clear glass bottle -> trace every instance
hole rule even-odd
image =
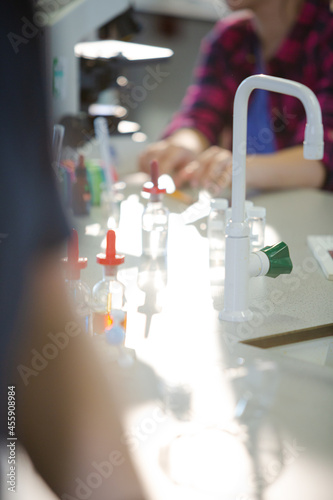
[[[249,225],[250,231],[250,248],[251,252],[259,250],[264,247],[265,235],[266,215],[266,211],[265,207],[253,206],[247,210],[247,220]]]
[[[94,310],[93,319],[93,331],[94,335],[98,335],[105,334],[109,343],[120,345],[124,345],[125,341],[127,317],[125,291],[125,285],[119,281],[117,277],[118,266],[124,262],[124,255],[116,255],[116,236],[114,230],[108,230],[106,238],[106,254],[97,254],[96,261],[104,267],[103,279],[93,286],[93,306]]]
[[[251,200],[245,200],[245,217],[247,217],[247,213],[249,209],[250,209],[254,206],[254,202]]]
[[[82,318],[85,330],[88,335],[92,335],[92,324],[91,295],[91,291],[89,286],[85,282],[80,279],[81,270],[87,267],[87,258],[79,258],[78,232],[73,228],[71,237],[68,243],[68,256],[62,260],[65,271],[65,281],[69,295],[76,312],[80,318]]]
[[[253,201],[249,200],[246,200],[245,203],[245,219],[249,218],[248,217],[248,210],[252,208],[254,205]],[[232,215],[232,207],[229,207],[226,212],[226,223],[228,223],[231,221]]]
[[[225,236],[226,218],[226,214],[228,207],[228,200],[223,198],[216,198],[211,200],[210,205],[211,207],[207,222],[207,234],[209,245],[209,254],[211,262],[219,263],[223,263],[225,259]]]
[[[232,216],[232,207],[228,207],[230,208],[227,208],[226,213],[226,224],[230,223]]]
[[[156,160],[151,162],[151,183],[148,185],[143,187],[143,192],[150,193],[150,198],[143,212],[142,219],[142,251],[144,255],[156,258],[167,254],[168,225],[169,211],[163,204],[162,199],[162,194],[166,192],[166,190],[158,187],[158,164]]]

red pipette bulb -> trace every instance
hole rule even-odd
[[[108,230],[106,237],[106,252],[104,255],[103,253],[97,254],[96,259],[97,263],[107,266],[117,266],[123,263],[125,258],[124,255],[118,255],[116,252],[116,235],[114,230]]]
[[[65,268],[66,272],[66,278],[70,280],[76,280],[80,279],[80,274],[81,270],[87,267],[88,258],[83,257],[79,258],[79,251],[78,234],[76,230],[72,228],[71,236],[68,242],[67,251],[67,257],[62,259],[62,262]]]
[[[151,185],[147,186],[143,186],[142,190],[145,192],[152,194],[161,194],[166,193],[166,189],[164,188],[159,188],[158,185],[159,172],[159,168],[157,160],[152,160],[150,164],[151,172],[151,181],[152,187]]]

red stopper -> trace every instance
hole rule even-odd
[[[143,186],[142,190],[151,194],[159,194],[166,193],[166,189],[164,188],[159,188],[158,186],[159,168],[157,160],[152,160],[150,165],[151,169],[151,182],[148,186]]]
[[[115,266],[119,265],[123,263],[125,259],[124,255],[120,255],[116,254],[116,235],[114,230],[108,230],[106,237],[106,252],[104,255],[103,253],[97,254],[96,259],[97,263],[102,265],[109,266]]]
[[[87,267],[88,259],[79,257],[79,251],[78,234],[76,230],[72,229],[71,236],[68,242],[67,249],[67,257],[62,259],[62,262],[65,267],[66,273],[66,278],[71,280],[75,280],[80,279],[80,274],[81,270]]]

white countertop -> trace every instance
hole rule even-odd
[[[208,262],[208,249],[203,227],[181,226],[176,216],[171,216],[169,257],[166,292],[159,297],[146,286],[141,292],[137,285],[138,274],[143,271],[142,260],[136,253],[135,230],[131,233],[131,243],[122,274],[130,290],[130,300],[128,341],[136,350],[138,360],[128,367],[120,367],[116,383],[127,410],[124,433],[119,439],[127,442],[150,500],[332,500],[333,484],[333,369],[281,356],[270,350],[262,350],[239,342],[243,337],[264,335],[333,322],[333,283],[327,280],[315,264],[305,242],[307,234],[332,234],[333,195],[321,192],[301,190],[259,196],[253,201],[267,208],[267,223],[289,244],[295,272],[284,280],[263,278],[251,281],[251,304],[264,312],[256,317],[258,326],[252,325],[249,331],[219,321],[211,296]],[[93,258],[100,249],[105,230],[100,208],[93,208],[90,216],[73,220],[80,236],[81,255],[89,258],[88,268],[81,276],[92,285],[101,278],[101,270]],[[53,500],[54,496],[35,473],[24,456],[20,456],[20,479],[18,483],[17,498],[24,500],[27,496]],[[135,175],[128,179],[127,193],[136,193],[143,176]],[[108,345],[95,341],[103,353],[106,370],[111,359]],[[171,211],[180,211],[186,207],[168,198]],[[222,301],[221,286],[215,285],[215,306]],[[148,338],[143,338],[147,314],[151,320]],[[269,300],[278,295],[281,303],[271,307]],[[126,238],[117,230],[121,246],[126,247]],[[271,231],[268,235],[271,244],[277,236]],[[299,267],[303,274],[296,274]]]
[[[165,292],[165,304],[159,316],[171,318],[176,315],[186,318],[185,323],[190,325],[194,310],[201,312],[200,317],[205,317],[214,331],[229,335],[230,341],[243,340],[333,323],[333,282],[327,280],[307,245],[306,238],[309,234],[333,234],[333,194],[312,190],[294,190],[282,192],[274,192],[252,198],[255,204],[266,207],[267,213],[266,245],[285,241],[289,247],[291,258],[294,266],[291,275],[282,275],[275,279],[264,277],[250,279],[250,306],[255,313],[252,321],[239,324],[229,324],[218,319],[218,312],[223,306],[223,281],[214,278],[214,271],[209,269],[208,244],[204,229],[200,229],[200,222],[193,225],[182,225],[173,213],[183,211],[186,206],[169,198],[164,199],[171,211],[168,256],[168,282]],[[82,278],[92,285],[101,278],[101,268],[95,262],[95,255],[100,251],[100,245],[105,231],[100,208],[93,206],[90,218],[76,218],[74,223],[79,231],[81,254],[89,259],[88,269],[82,273]],[[118,230],[118,248],[126,254],[125,263],[120,270],[123,275],[128,268],[126,279],[131,281],[132,286],[140,267],[140,217],[137,210],[141,205],[137,204],[132,206],[136,216],[137,227],[133,231],[126,221],[120,235]],[[144,178],[138,173],[127,177],[126,193],[138,193]],[[93,224],[101,224],[98,237],[85,234],[87,226],[94,228]],[[123,238],[130,233],[130,248]],[[206,219],[202,219],[201,223],[205,224]],[[130,250],[127,256],[126,247]]]
[[[120,276],[128,284],[129,298],[127,345],[136,350],[138,361],[121,372],[124,376],[124,386],[119,388],[130,410],[127,418],[126,437],[151,499],[231,500],[296,500],[331,500],[333,488],[333,372],[331,368],[284,357],[269,350],[263,350],[239,343],[243,340],[333,323],[333,283],[325,278],[307,246],[306,239],[307,234],[333,234],[333,195],[310,189],[260,195],[254,198],[255,204],[267,207],[268,244],[283,240],[289,245],[294,270],[291,275],[274,279],[264,278],[251,279],[250,304],[256,314],[251,323],[231,324],[219,321],[218,314],[223,302],[223,285],[217,280],[211,284],[207,241],[204,227],[199,224],[183,226],[176,215],[171,215],[168,255],[167,282],[165,289],[157,292],[149,285],[138,287],[138,279],[144,270],[135,242],[140,233],[137,228],[130,231],[129,250]],[[95,262],[95,255],[100,251],[105,227],[99,208],[93,207],[90,217],[75,218],[75,227],[79,230],[80,254],[89,258],[88,268],[81,277],[91,285],[102,278],[101,268]],[[130,228],[126,225],[130,219],[137,224],[140,216],[138,203],[131,219],[126,217],[125,228],[117,230],[119,250],[123,251],[128,244],[124,235]],[[143,181],[142,173],[127,177],[126,193],[137,193]],[[166,202],[172,212],[181,212],[186,207],[167,197]],[[101,349],[108,360],[108,348],[101,343]],[[143,335],[149,322],[148,339]]]
[[[267,211],[267,222],[270,241],[269,244],[283,240],[288,244],[293,265],[293,272],[289,275],[283,275],[275,279],[261,277],[250,280],[250,299],[254,311],[261,312],[265,319],[250,322],[253,331],[245,333],[253,338],[265,335],[333,323],[333,282],[327,280],[307,245],[306,237],[311,234],[326,235],[333,235],[333,194],[314,190],[300,190],[271,193],[253,198],[254,204],[266,207]],[[276,235],[272,234],[270,227],[275,231]]]

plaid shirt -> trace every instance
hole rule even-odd
[[[230,16],[216,23],[215,28],[202,40],[200,64],[196,67],[194,82],[188,89],[180,110],[174,117],[164,134],[164,138],[180,128],[195,128],[208,138],[210,144],[219,144],[222,132],[232,127],[233,106],[234,96],[239,85],[245,78],[256,73],[256,54],[258,54],[259,41],[250,15],[237,15]],[[323,162],[327,172],[324,189],[333,190],[333,16],[329,9],[329,0],[306,0],[295,25],[274,56],[266,63],[265,74],[290,79],[304,84],[314,91],[319,101],[322,110],[325,146]],[[291,96],[269,92],[269,98],[271,131],[274,133],[277,150],[291,147],[303,143],[306,118],[302,102]]]

